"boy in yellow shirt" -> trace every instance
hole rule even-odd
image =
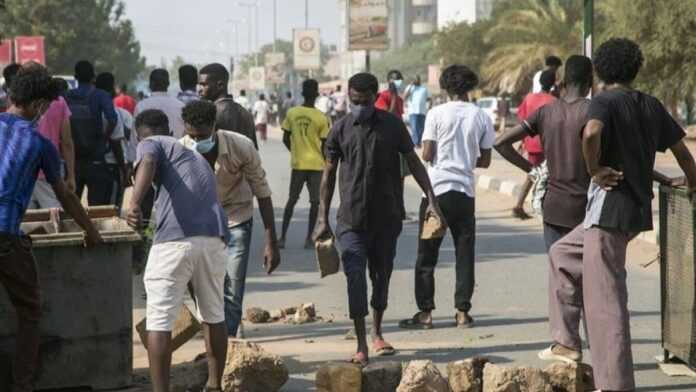
[[[286,235],[293,214],[294,208],[304,185],[307,184],[310,200],[310,207],[309,222],[305,245],[306,249],[313,248],[313,242],[311,236],[316,222],[320,198],[319,193],[323,169],[325,164],[323,152],[323,145],[329,133],[329,120],[323,113],[315,108],[315,101],[319,95],[318,82],[312,79],[306,79],[302,85],[302,94],[305,102],[300,106],[292,108],[288,111],[286,117],[281,126],[284,132],[283,142],[291,153],[291,162],[292,170],[289,196],[283,218],[282,233],[278,244],[282,249],[285,245]]]

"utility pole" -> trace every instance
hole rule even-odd
[[[593,46],[594,4],[594,0],[584,0],[584,13],[583,36],[584,40],[583,45],[583,51],[584,55],[591,58],[593,51]]]
[[[258,48],[252,46],[252,8],[254,12],[254,28],[256,29],[254,34],[255,40],[255,45],[258,46],[258,31],[259,27],[258,14],[258,4],[255,2],[251,3],[245,2],[240,2],[236,3],[240,6],[247,8],[248,12],[248,38],[249,54],[254,55],[255,65],[258,66],[258,53],[256,53]]]
[[[277,0],[273,0],[273,53],[277,52]]]
[[[305,29],[308,29],[309,27],[309,10],[308,6],[309,0],[305,0]]]

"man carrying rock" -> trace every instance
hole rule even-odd
[[[227,215],[230,234],[224,289],[225,301],[225,320],[229,337],[236,337],[242,316],[242,305],[250,251],[253,222],[253,198],[256,197],[265,229],[264,265],[269,274],[279,265],[280,259],[274,221],[274,213],[271,192],[260,157],[251,140],[237,133],[225,130],[215,131],[216,108],[214,103],[206,101],[194,101],[184,106],[183,113],[186,135],[180,140],[183,145],[203,155],[215,172],[218,196]]]
[[[431,164],[428,171],[433,188],[451,231],[456,249],[455,322],[460,329],[473,326],[473,318],[469,315],[475,283],[475,184],[474,169],[490,167],[492,149],[495,138],[495,131],[492,121],[479,107],[469,101],[469,92],[478,85],[478,76],[465,65],[453,65],[445,69],[440,80],[441,88],[449,94],[450,101],[434,108],[428,113],[422,138],[423,144],[423,159]],[[412,318],[400,321],[399,327],[410,329],[429,329],[433,327],[431,314],[435,307],[435,285],[434,272],[443,238],[419,239],[415,275],[415,296],[419,311]],[[428,201],[423,198],[420,210],[420,228],[425,224]]]
[[[199,318],[202,322],[207,352],[209,373],[208,390],[220,390],[227,350],[223,290],[227,256],[226,245],[229,241],[226,214],[218,200],[215,175],[203,156],[186,148],[171,136],[167,116],[163,111],[153,109],[144,111],[137,116],[135,126],[140,141],[135,164],[135,181],[128,214],[128,223],[135,228],[140,228],[142,221],[141,200],[153,183],[157,190],[156,210],[157,214],[156,230],[144,277],[147,300],[148,353],[153,392],[169,392],[171,357],[171,333],[179,310],[183,303],[188,282],[192,283]]]
[[[321,198],[318,221],[313,237],[315,241],[334,235],[329,224],[329,213],[335,187],[337,170],[340,162],[340,204],[337,219],[338,223],[336,234],[342,253],[342,259],[348,285],[349,315],[354,322],[358,346],[352,362],[362,365],[368,364],[368,348],[366,334],[365,318],[368,314],[367,285],[365,273],[368,268],[372,285],[372,298],[370,304],[373,310],[372,349],[377,356],[395,354],[394,348],[385,341],[382,335],[382,318],[387,307],[389,283],[393,267],[398,237],[401,231],[403,203],[400,173],[399,153],[403,154],[416,180],[428,199],[427,213],[445,221],[439,209],[437,200],[424,167],[416,153],[410,136],[401,119],[374,106],[378,90],[378,82],[374,75],[367,73],[358,73],[349,80],[349,94],[351,105],[351,113],[335,124],[326,142],[326,161],[321,186]]]
[[[13,392],[31,392],[36,374],[40,342],[39,323],[41,316],[41,298],[37,265],[33,255],[31,241],[20,229],[21,222],[30,200],[40,169],[44,173],[46,181],[50,184],[59,202],[64,208],[86,232],[86,243],[91,246],[101,243],[102,239],[81,205],[80,201],[69,189],[61,177],[60,162],[58,151],[49,140],[40,135],[36,128],[36,122],[58,96],[58,86],[54,84],[43,66],[34,65],[19,70],[10,87],[9,96],[12,104],[5,113],[0,114],[0,189],[0,283],[5,289],[17,315],[16,346],[16,356],[13,369]]]
[[[627,245],[640,232],[652,229],[653,170],[657,151],[671,150],[686,175],[691,193],[696,189],[696,165],[683,140],[685,133],[659,101],[631,87],[643,63],[643,56],[638,44],[626,39],[610,39],[597,49],[594,59],[594,66],[599,79],[605,83],[605,90],[593,98],[588,109],[588,121],[582,132],[582,151],[591,180],[585,221],[552,246],[550,252],[552,281],[551,286],[550,320],[554,345],[540,353],[541,359],[576,361],[581,359],[581,343],[578,328],[580,314],[584,309],[596,388],[605,391],[633,391],[635,387],[632,358],[625,262]]]

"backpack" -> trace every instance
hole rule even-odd
[[[96,93],[96,88],[92,88],[86,95],[82,95],[76,90],[72,90],[67,93],[66,98],[69,108],[72,114],[70,120],[72,132],[72,136],[75,148],[75,156],[77,161],[103,162],[108,146],[100,113],[92,113],[89,103],[91,98]]]

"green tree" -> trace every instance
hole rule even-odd
[[[433,64],[438,64],[435,48],[432,40],[428,39],[417,42],[405,47],[387,52],[380,58],[374,61],[371,65],[371,72],[376,75],[381,79],[385,78],[390,69],[399,69],[407,79],[407,83],[416,75],[420,75],[424,83],[427,81],[428,69],[428,65]]]
[[[462,23],[452,24],[446,27],[436,34],[435,39],[437,56],[442,59],[443,66],[448,66],[454,64],[462,64],[467,66],[479,75],[481,74],[481,69],[485,59],[492,49],[493,45],[483,39],[492,25],[490,20],[476,22],[475,24]]]
[[[244,56],[238,65],[240,74],[244,75],[248,75],[249,68],[255,66],[258,59],[258,66],[265,66],[265,53],[272,53],[274,48],[272,42],[262,46],[258,52]],[[286,68],[288,73],[294,73],[300,78],[304,78],[308,76],[307,71],[296,71],[293,69],[294,59],[294,47],[293,42],[281,39],[276,40],[276,51],[284,53],[286,60]],[[321,62],[322,66],[320,70],[313,72],[312,77],[320,82],[325,81],[330,79],[324,72],[323,66],[326,64],[330,56],[329,52],[329,48],[326,44],[321,44],[320,53]]]
[[[0,24],[6,37],[21,35],[41,35],[45,37],[47,65],[54,74],[72,74],[75,62],[84,59],[92,61],[98,71],[109,71],[114,73],[118,82],[131,82],[145,69],[145,60],[140,54],[140,44],[135,38],[132,22],[124,17],[125,6],[122,0],[6,0],[6,12],[0,13]]]
[[[492,26],[485,34],[485,42],[493,48],[485,59],[482,71],[483,78],[487,80],[488,88],[495,91],[519,92],[528,90],[531,85],[531,77],[535,72],[543,67],[545,56],[554,55],[564,58],[582,51],[582,0],[507,0],[497,4],[492,20]]]

